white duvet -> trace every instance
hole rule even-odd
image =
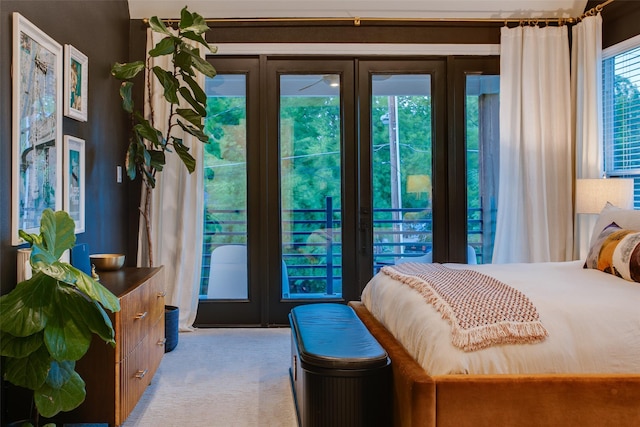
[[[382,273],[373,277],[362,293],[362,301],[368,309],[405,347],[429,375],[464,374],[600,373],[640,373],[640,283],[630,282],[594,269],[583,269],[583,261],[554,263],[469,265],[444,264],[451,268],[468,268],[487,274],[523,292],[535,306],[549,335],[543,342],[531,344],[511,344],[494,346],[473,352],[466,352],[452,345],[450,324],[414,290]]]

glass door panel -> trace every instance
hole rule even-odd
[[[432,256],[432,113],[431,78],[430,74],[371,74],[371,110],[373,229],[374,273],[383,265],[395,263],[402,258],[414,261],[431,262]]]
[[[212,142],[204,146],[204,230],[203,257],[200,292],[200,299],[235,300],[247,300],[249,296],[248,288],[247,237],[247,163],[246,150],[247,142],[246,76],[241,74],[219,74],[213,79],[208,79],[206,86],[208,115],[205,124],[205,131],[212,136]]]
[[[282,257],[282,282],[281,299],[299,299],[342,298],[342,139],[340,74],[281,74],[279,84],[280,90],[279,101],[280,199]]]
[[[494,243],[498,193],[499,149],[499,75],[472,75],[466,75],[466,99],[465,103],[466,131],[467,211],[467,242],[468,246],[467,263],[491,263]]]

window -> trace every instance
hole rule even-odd
[[[624,177],[634,178],[634,204],[636,208],[640,208],[640,37],[635,37],[624,42],[606,49],[603,54],[603,133],[605,164],[605,171],[607,176]]]

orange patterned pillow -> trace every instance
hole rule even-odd
[[[612,274],[630,281],[640,282],[640,232],[623,229],[613,222],[602,230],[591,247],[584,266],[586,268],[591,268],[600,270],[607,273]]]

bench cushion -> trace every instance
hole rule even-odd
[[[301,361],[322,368],[353,370],[370,369],[387,366],[388,362],[387,353],[370,333],[360,320],[351,307],[346,305],[330,303],[322,303],[297,306],[291,310],[292,331],[295,335]]]

